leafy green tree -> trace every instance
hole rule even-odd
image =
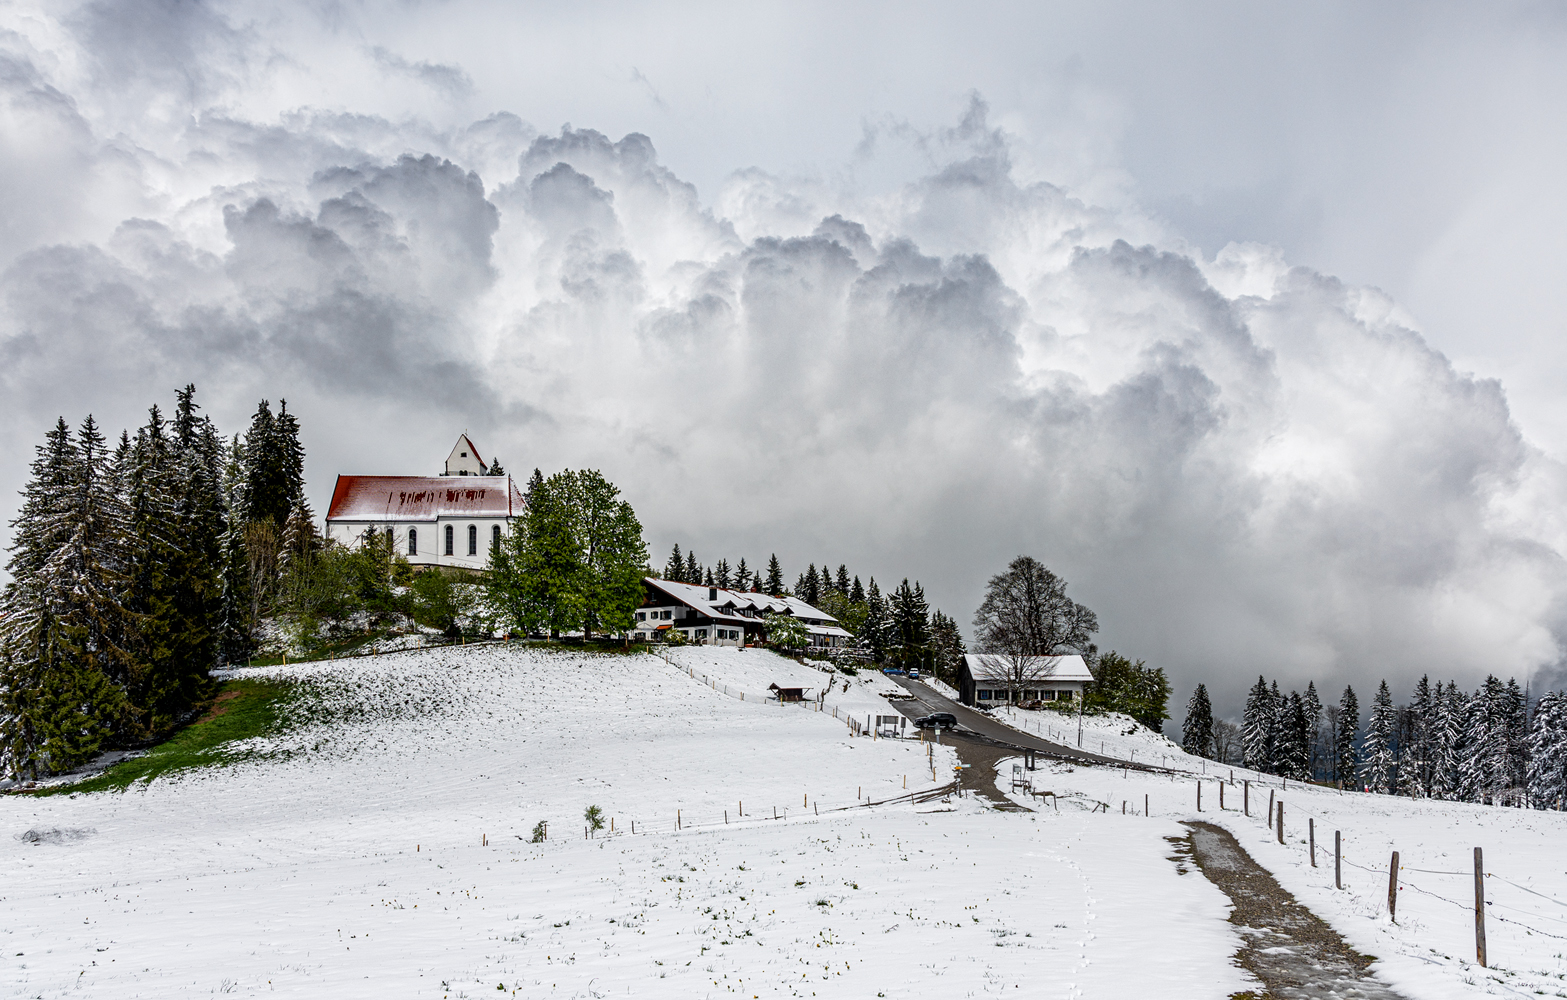
[[[415,575],[410,585],[412,597],[412,616],[416,622],[429,628],[435,628],[450,636],[459,635],[458,621],[464,610],[459,599],[459,592],[450,577],[436,569],[428,569]]]
[[[1092,671],[1094,678],[1085,691],[1084,710],[1121,712],[1130,716],[1143,725],[1157,732],[1168,718],[1167,709],[1170,685],[1161,668],[1150,668],[1141,660],[1134,662],[1112,651],[1096,658]]]
[[[635,609],[642,603],[648,555],[640,521],[629,503],[619,498],[619,490],[596,470],[586,470],[575,477],[576,496],[583,577],[581,583],[582,630],[589,635],[594,631],[625,632],[633,627]]]
[[[805,648],[809,643],[809,632],[804,623],[791,615],[770,613],[764,615],[764,629],[766,642],[770,646],[783,649],[797,650]]]

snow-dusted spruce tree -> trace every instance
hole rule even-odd
[[[937,676],[949,682],[955,681],[960,664],[966,651],[961,632],[954,619],[938,610],[932,614],[932,648],[934,656],[934,666]]]
[[[1505,721],[1507,764],[1507,783],[1511,791],[1510,798],[1515,800],[1524,795],[1527,783],[1528,730],[1527,697],[1514,678],[1510,678],[1506,686],[1503,699]]]
[[[1464,720],[1464,734],[1465,752],[1460,762],[1460,797],[1467,801],[1482,802],[1500,805],[1509,786],[1508,731],[1508,711],[1505,686],[1492,674],[1469,701]]]
[[[90,415],[73,439],[62,418],[38,452],[20,516],[13,524],[18,534],[8,566],[12,576],[0,612],[0,765],[7,774],[36,776],[66,770],[92,757],[108,739],[127,728],[131,704],[121,683],[135,664],[125,644],[134,627],[131,613],[125,608],[128,518],[117,493],[101,434]]]
[[[1357,741],[1360,720],[1358,700],[1351,686],[1346,686],[1338,707],[1338,730],[1333,750],[1335,759],[1334,769],[1339,787],[1353,786],[1359,770],[1358,764]]]
[[[1286,725],[1281,737],[1281,773],[1301,781],[1310,780],[1310,735],[1304,699],[1293,690],[1287,698]]]
[[[1409,738],[1401,756],[1398,772],[1399,791],[1414,797],[1432,796],[1432,779],[1434,752],[1433,741],[1435,718],[1435,704],[1428,677],[1423,675],[1417,683],[1409,708]]]
[[[1245,766],[1259,771],[1270,770],[1270,731],[1274,712],[1267,682],[1260,674],[1257,683],[1250,690],[1243,715],[1242,728],[1243,761]]]
[[[873,662],[882,662],[891,643],[892,626],[887,605],[880,592],[876,581],[872,577],[865,601],[865,614],[855,638],[856,647],[871,654]]]
[[[1562,810],[1567,799],[1567,694],[1560,692],[1547,692],[1537,703],[1528,739],[1529,759],[1527,777],[1529,801],[1534,808]]]
[[[1444,686],[1438,682],[1435,699],[1433,733],[1432,795],[1441,799],[1457,800],[1462,797],[1463,770],[1462,763],[1467,751],[1465,744],[1465,721],[1468,710],[1468,697],[1457,688],[1456,682],[1450,681]]]
[[[1388,686],[1385,680],[1380,683],[1372,705],[1362,749],[1361,772],[1362,783],[1374,792],[1387,793],[1393,790],[1395,761],[1393,744],[1396,715]]]
[[[1214,758],[1214,723],[1211,704],[1205,684],[1199,683],[1189,701],[1182,731],[1182,750],[1198,757]]]
[[[1303,698],[1303,703],[1307,732],[1307,774],[1310,779],[1318,778],[1319,764],[1323,755],[1320,748],[1323,713],[1323,707],[1313,681],[1309,682]]]
[[[762,588],[763,592],[771,596],[782,596],[784,592],[784,579],[782,570],[776,554],[772,554],[768,563],[767,574]]]
[[[1270,697],[1273,711],[1268,736],[1268,758],[1270,765],[1268,769],[1274,773],[1283,774],[1287,773],[1289,753],[1290,705],[1287,695],[1282,693],[1277,681],[1270,682]]]

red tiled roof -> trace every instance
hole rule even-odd
[[[524,500],[508,476],[490,477],[459,476],[441,477],[368,476],[338,476],[327,516],[327,520],[372,521],[428,521],[442,516],[507,517],[521,515]]]

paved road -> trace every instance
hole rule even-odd
[[[897,683],[913,696],[913,703],[900,699],[892,703],[905,715],[913,719],[936,712],[950,712],[957,718],[960,728],[987,740],[1021,749],[1033,750],[1041,754],[1065,759],[1118,766],[1129,766],[1141,770],[1159,771],[1164,769],[1138,763],[1129,765],[1126,761],[1048,740],[1034,734],[1022,732],[944,696],[922,682],[895,675],[887,675],[889,679]]]

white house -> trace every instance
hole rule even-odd
[[[833,616],[794,597],[774,597],[754,592],[745,592],[680,583],[651,577],[645,579],[645,600],[636,612],[633,638],[639,641],[651,640],[670,630],[679,631],[685,640],[701,644],[740,646],[761,637],[765,628],[763,618],[768,613],[793,616],[805,626],[811,647],[840,648],[850,644],[853,636],[841,627]]]
[[[490,546],[522,512],[525,500],[509,476],[487,476],[479,452],[464,433],[447,460],[446,473],[436,477],[386,476],[338,476],[326,518],[325,537],[343,544],[355,545],[369,529],[391,533],[394,550],[416,566],[447,566],[478,570],[487,566]]]
[[[1030,656],[1017,665],[1009,655],[991,654],[966,654],[959,670],[960,701],[967,705],[984,707],[995,704],[1069,701],[1081,699],[1085,687],[1093,678],[1081,655]]]

